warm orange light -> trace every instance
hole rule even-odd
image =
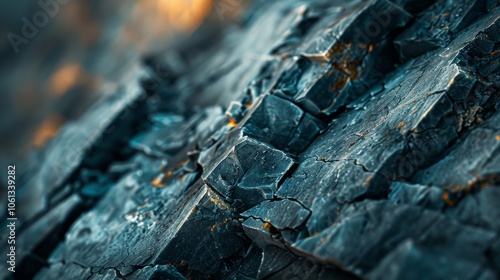
[[[164,176],[162,175],[164,174],[161,174],[155,178],[151,183],[152,186],[157,187],[162,187],[166,186],[162,181]]]
[[[80,77],[84,74],[84,70],[79,64],[73,63],[74,64],[69,64],[62,67],[56,71],[53,75],[50,80],[50,86],[53,92],[56,96],[60,96],[64,94],[72,87],[77,83]]]
[[[227,118],[229,119],[228,126],[231,127],[236,127],[238,124],[237,123],[233,118],[229,117]]]
[[[37,147],[43,147],[48,140],[56,136],[60,128],[64,122],[64,118],[57,114],[53,114],[46,118],[39,126],[35,132],[32,142],[33,145]]]
[[[184,32],[192,32],[197,28],[210,12],[212,8],[212,0],[188,0],[184,1],[172,0],[157,0],[157,17],[158,19],[157,24],[159,29],[166,28],[172,28]]]

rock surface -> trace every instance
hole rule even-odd
[[[123,93],[96,105],[77,123],[67,125],[21,185],[19,247],[17,279],[251,279],[496,279],[500,277],[500,97],[500,13],[497,1],[416,1],[412,0],[334,1],[300,1],[258,2],[249,7],[247,18],[240,28],[224,30],[220,41],[209,48],[196,44],[171,51],[185,60],[182,73],[161,75],[155,69],[176,69],[176,64],[160,56],[124,83]]]

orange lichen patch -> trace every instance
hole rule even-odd
[[[475,178],[469,182],[466,186],[463,186],[458,184],[452,187],[450,191],[457,192],[463,192],[468,193],[472,192],[476,190],[483,189],[487,188],[493,185],[496,185],[498,181],[500,181],[499,177],[495,175],[491,175],[483,178]]]
[[[267,222],[263,224],[261,228],[265,229],[269,231],[273,230],[272,229],[272,225],[269,223]]]
[[[151,183],[152,186],[157,187],[163,187],[167,185],[163,183],[164,174],[161,174],[157,176]]]
[[[469,194],[498,184],[500,178],[496,175],[492,175],[484,178],[475,178],[468,182],[465,186],[458,184],[454,185],[448,190],[444,190],[442,197],[448,206],[452,206],[456,205],[457,201],[450,200],[450,193],[457,193],[461,195]]]
[[[247,108],[250,108],[252,105],[252,103],[248,103],[244,106]]]
[[[349,78],[355,80],[359,78],[360,74],[358,70],[359,64],[358,62],[355,62],[348,64],[345,69],[345,70],[349,76]]]
[[[400,122],[397,127],[397,129],[399,129],[403,127],[407,127],[406,126],[404,122]]]
[[[223,210],[231,209],[231,207],[224,202],[219,196],[215,194],[210,190],[208,190],[207,193],[209,196],[209,200],[219,208]]]
[[[180,260],[182,261],[178,264],[181,266],[183,266],[185,264],[185,260]]]
[[[500,141],[500,135],[496,135],[495,138],[496,141]]]
[[[323,243],[327,240],[323,237],[319,240],[321,240],[321,243]]]
[[[457,202],[455,201],[450,200],[449,196],[449,192],[448,191],[444,191],[442,195],[442,198],[448,206],[452,207],[456,205]]]
[[[54,73],[50,79],[50,87],[53,92],[55,96],[60,96],[66,93],[70,88],[74,86],[79,82],[81,77],[86,73],[80,65],[75,63],[71,63],[63,66]]]
[[[64,118],[57,114],[52,114],[43,121],[38,127],[35,132],[32,140],[32,144],[37,147],[43,147],[49,139],[53,138],[57,135],[60,128],[64,122]]]
[[[331,85],[330,88],[331,91],[338,91],[344,89],[347,84],[350,80],[350,77],[344,75],[340,75],[340,76],[335,83],[336,84]]]
[[[496,50],[492,52],[491,51],[490,56],[493,56],[499,53],[500,53],[500,50]]]
[[[219,227],[220,227],[225,224],[229,222],[229,218],[225,218],[224,221],[221,222],[216,225]]]
[[[367,177],[369,178],[366,178],[366,182],[368,183],[371,182],[372,178],[371,177]]]
[[[228,125],[229,127],[233,127],[237,126],[237,122],[232,118],[228,116],[229,121]]]
[[[220,222],[215,225],[212,226],[211,231],[214,231],[217,227],[221,227],[225,224],[229,222],[230,220],[229,218],[225,218],[224,221]]]
[[[449,26],[446,26],[442,29],[447,30],[451,29],[450,28]]]
[[[350,43],[345,44],[341,43],[336,43],[326,54],[327,59],[332,62],[331,67],[331,71],[326,75],[329,76],[335,73],[339,76],[338,77],[334,84],[330,86],[330,91],[339,91],[345,88],[348,83],[352,80],[356,80],[360,77],[362,73],[360,69],[361,61],[360,57],[355,57],[353,53],[354,48],[366,49],[367,48],[370,53],[373,49],[373,45],[364,45],[360,44],[354,45]]]
[[[165,174],[165,178],[171,178],[173,176],[173,172],[169,170],[169,172],[168,170]]]
[[[264,223],[261,227],[261,228],[266,230],[271,234],[278,234],[281,232],[278,229],[273,226],[270,222],[266,221],[264,221]]]

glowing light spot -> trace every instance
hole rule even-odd
[[[448,206],[452,207],[456,205],[456,201],[454,201],[450,200],[449,194],[448,191],[444,191],[442,195],[442,198]]]
[[[162,187],[166,186],[162,181],[164,176],[165,175],[161,174],[155,178],[151,183],[152,186],[157,187]]]
[[[234,118],[228,117],[229,119],[228,127],[229,125],[229,127],[233,127],[237,126],[237,122],[233,119]]]
[[[83,68],[78,64],[74,63],[72,64],[66,65],[57,70],[53,75],[50,80],[50,86],[55,96],[61,96],[67,92],[70,88],[77,84],[80,78],[84,73]]]
[[[34,137],[32,141],[32,144],[37,147],[43,147],[47,141],[51,139],[57,135],[60,128],[64,122],[63,117],[57,114],[53,114],[46,118],[39,126],[35,132]]]
[[[185,1],[171,0],[159,0],[157,3],[157,16],[158,20],[157,24],[167,25],[183,32],[192,32],[197,28],[210,12],[212,8],[212,0],[189,0]]]

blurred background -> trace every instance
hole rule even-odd
[[[0,90],[0,110],[2,114],[0,121],[1,163],[15,163],[32,151],[43,148],[49,140],[56,136],[60,128],[67,122],[78,118],[97,100],[107,94],[113,94],[119,80],[145,57],[164,52],[179,42],[188,38],[208,21],[223,29],[236,23],[247,2],[243,0],[135,0],[113,1],[83,0],[51,0],[29,1],[0,1]]]

